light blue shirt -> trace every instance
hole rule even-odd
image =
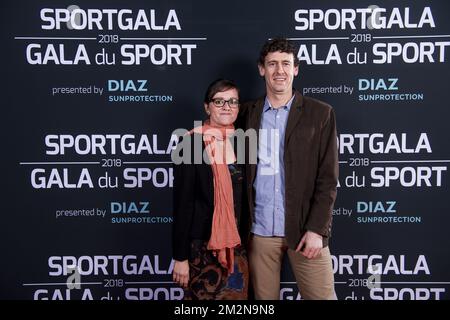
[[[285,237],[285,183],[284,160],[284,148],[285,132],[289,113],[294,97],[294,95],[286,105],[276,109],[271,106],[269,101],[266,97],[263,109],[259,134],[258,155],[258,160],[255,180],[253,186],[255,189],[255,199],[254,220],[251,232],[261,236],[274,236]]]

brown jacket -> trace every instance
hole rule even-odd
[[[337,192],[338,172],[338,162],[336,124],[334,111],[328,104],[312,98],[302,96],[298,91],[294,91],[295,97],[291,106],[285,133],[284,162],[285,168],[285,237],[290,248],[295,249],[305,231],[310,230],[323,236],[323,247],[327,246],[331,232],[332,216],[332,211]],[[243,104],[240,109],[240,124],[246,129],[252,128],[259,130],[265,97]],[[254,197],[254,190],[253,185],[256,173],[256,164],[247,164],[246,168],[247,186],[247,193],[249,208],[249,229],[253,221]],[[246,153],[250,151],[247,144]]]

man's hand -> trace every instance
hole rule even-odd
[[[173,272],[173,281],[183,287],[187,287],[189,279],[189,265],[188,260],[180,261],[175,260],[175,262]]]
[[[323,245],[322,240],[322,236],[314,232],[310,231],[306,231],[295,251],[297,252],[301,252],[306,258],[310,259],[315,258],[320,255],[320,251],[321,251]],[[301,250],[303,246],[304,246],[304,250]]]

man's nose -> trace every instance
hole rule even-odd
[[[284,70],[282,64],[277,64],[276,71],[278,73],[284,73]]]

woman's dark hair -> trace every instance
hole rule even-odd
[[[264,66],[265,58],[268,53],[281,51],[289,54],[292,53],[294,58],[294,66],[299,66],[299,60],[297,54],[298,50],[292,41],[288,40],[285,38],[273,38],[275,39],[268,40],[263,46],[260,52],[260,55],[258,61],[258,65]]]
[[[217,79],[210,84],[207,89],[206,92],[204,100],[205,103],[209,103],[216,93],[221,92],[223,92],[231,89],[235,89],[237,90],[239,96],[239,89],[235,83],[233,81],[225,79]]]

